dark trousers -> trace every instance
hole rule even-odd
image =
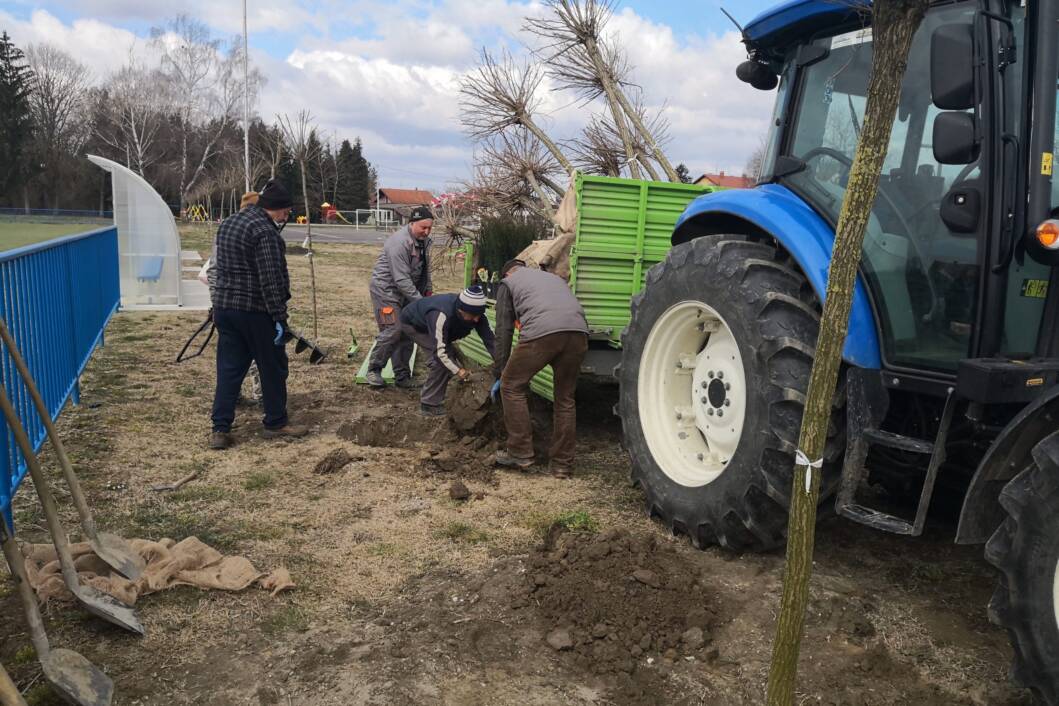
[[[530,379],[547,365],[552,365],[554,392],[553,415],[553,439],[549,456],[552,464],[569,467],[574,461],[576,442],[576,417],[575,394],[578,375],[587,350],[587,335],[579,332],[559,332],[528,341],[518,341],[501,376],[501,387],[508,453],[519,458],[532,458],[534,454],[532,439],[532,427],[527,398]]]
[[[447,387],[454,374],[443,364],[436,354],[436,340],[426,332],[420,332],[410,325],[402,324],[402,332],[420,348],[421,359],[426,358],[428,367],[428,375],[421,391],[420,400],[423,405],[439,406],[444,403]],[[458,354],[450,343],[447,347],[447,352],[451,360],[459,360]]]
[[[372,299],[373,309],[379,331],[369,362],[369,371],[382,372],[388,361],[392,360],[392,367],[395,379],[400,380],[411,376],[410,362],[413,350],[413,342],[403,331],[399,318],[401,307]]]
[[[229,432],[235,415],[235,408],[242,384],[252,361],[256,362],[259,373],[264,411],[263,423],[266,428],[280,428],[287,424],[287,392],[288,362],[285,346],[275,344],[275,323],[269,314],[262,312],[251,312],[228,309],[214,309],[213,314],[218,335],[216,388],[212,414],[213,431]]]

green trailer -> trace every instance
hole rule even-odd
[[[620,359],[620,340],[622,331],[629,322],[631,297],[643,288],[648,270],[663,259],[671,246],[670,239],[676,221],[690,201],[701,195],[713,191],[714,187],[676,183],[647,181],[578,174],[575,179],[577,218],[575,239],[570,258],[570,286],[585,310],[590,330],[590,348],[582,368],[583,374],[609,376]],[[476,334],[458,342],[464,356],[482,365],[489,365],[492,359]],[[547,399],[552,400],[552,372],[549,366],[534,378],[530,389]],[[474,252],[468,245],[464,280],[469,284],[474,278]],[[491,301],[488,315],[492,321]]]

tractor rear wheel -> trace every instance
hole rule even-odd
[[[697,547],[716,543],[734,550],[766,550],[785,541],[794,459],[819,323],[819,305],[809,283],[783,252],[768,244],[735,235],[703,236],[673,248],[665,260],[648,273],[645,289],[632,300],[632,320],[623,335],[623,358],[618,374],[621,386],[619,409],[634,482],[644,488],[648,512],[661,518],[672,531],[688,534]],[[844,395],[841,382],[829,430],[821,495],[823,501],[836,490],[845,439]]]
[[[1014,681],[1032,690],[1046,704],[1059,704],[1059,431],[1037,443],[1033,450],[1033,463],[1005,486],[1000,496],[1000,502],[1008,516],[986,545],[985,558],[1000,571],[998,584],[990,604],[990,618],[1008,631],[1014,651],[1011,673]]]

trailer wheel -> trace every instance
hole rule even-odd
[[[986,544],[985,558],[1000,571],[997,586],[989,606],[990,618],[1008,632],[1014,651],[1011,674],[1014,681],[1032,690],[1045,704],[1059,704],[1059,431],[1038,443],[1033,450],[1033,463],[1006,485],[1000,495],[1000,502],[1008,516]]]
[[[623,356],[618,375],[621,386],[619,409],[634,482],[644,489],[648,512],[661,518],[673,532],[687,533],[697,547],[716,543],[734,550],[765,550],[784,543],[794,459],[819,323],[819,305],[803,275],[773,246],[736,235],[705,236],[674,247],[664,261],[649,271],[645,289],[632,300],[632,320],[623,335]],[[830,497],[838,485],[839,461],[844,450],[844,389],[841,382],[829,432],[820,500]]]

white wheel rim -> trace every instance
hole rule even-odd
[[[736,339],[724,319],[711,307],[699,301],[684,301],[671,306],[655,322],[647,338],[638,377],[638,408],[640,423],[652,457],[666,475],[676,483],[689,487],[703,486],[715,480],[723,473],[738,447],[746,412],[746,379]]]
[[[1057,567],[1053,579],[1053,609],[1056,619],[1057,628],[1059,628],[1059,562],[1057,562]]]

